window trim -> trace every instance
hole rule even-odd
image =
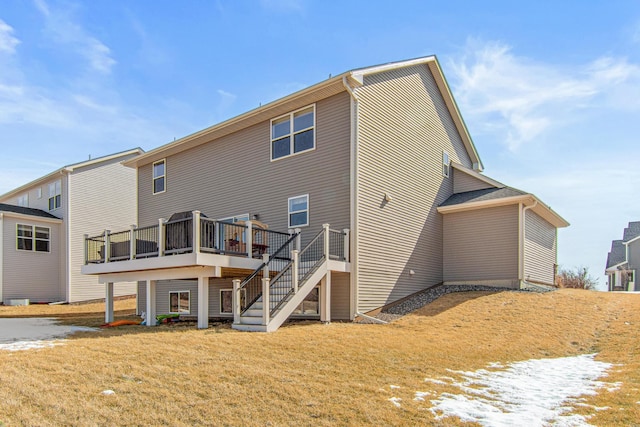
[[[232,314],[233,314],[233,295],[231,295],[232,299],[231,300],[232,302],[231,311],[223,311],[223,298],[222,296],[223,292],[229,292],[233,293],[233,289],[231,288],[226,288],[224,289],[220,289],[220,295],[219,314],[223,315]],[[241,303],[242,305],[242,300],[246,301],[246,289],[240,289],[241,295]]]
[[[240,221],[247,221],[251,218],[250,217],[248,213],[247,214],[237,215],[221,218],[218,219],[218,221],[233,223],[236,223]],[[246,219],[236,219],[239,218],[244,218],[242,217],[246,217]]]
[[[52,183],[49,183],[48,211],[53,211],[61,208],[62,206],[61,198],[62,188],[62,184],[61,180],[57,180]],[[52,184],[54,187],[54,193],[52,196],[51,188]],[[59,192],[58,193],[57,184],[60,184]],[[51,203],[53,198],[53,208]]]
[[[308,193],[306,194],[290,197],[288,198],[287,207],[288,214],[287,215],[288,228],[295,228],[309,226],[310,220],[310,198]],[[291,200],[306,197],[306,209],[304,210],[291,211]],[[301,212],[306,212],[306,223],[298,225],[291,225],[291,215],[297,213]]]
[[[167,182],[167,165],[166,158],[153,162],[152,167],[152,195],[161,194],[166,192]],[[156,177],[155,174],[155,165],[159,164],[164,163],[164,173]],[[163,190],[158,192],[155,191],[155,181],[163,178]]]
[[[443,151],[442,154],[442,175],[447,178],[451,177],[450,176],[450,168],[451,162],[450,157],[447,151]]]
[[[177,291],[169,291],[169,314],[184,314],[186,315],[191,314],[191,294],[190,290],[181,290]],[[188,311],[184,312],[182,311],[171,311],[171,294],[175,293],[179,294],[178,295],[178,310],[180,310],[180,294],[183,293],[187,293],[188,295]]]
[[[16,223],[16,250],[19,251],[39,253],[51,253],[51,228],[39,225],[32,225],[26,224]],[[21,236],[18,235],[18,231],[20,226],[25,227],[29,227],[31,230],[31,237]],[[20,239],[27,239],[31,241],[31,249],[20,249],[18,243]],[[48,238],[44,239],[42,238],[38,238],[36,232],[36,228],[46,229],[47,231]],[[48,242],[46,251],[42,250],[37,250],[37,241],[44,241]]]
[[[272,162],[298,155],[304,153],[316,150],[316,104],[314,103],[271,119],[269,132],[270,136],[270,161]],[[282,136],[276,139],[273,138],[273,122],[285,117],[289,117],[289,133],[287,134],[290,138],[290,150],[289,154],[277,158],[273,158],[273,145],[274,141],[285,138],[287,136]],[[313,126],[294,132],[294,114],[310,108],[312,108],[313,114]],[[313,147],[298,152],[294,152],[294,135],[310,130],[311,128],[313,131]]]

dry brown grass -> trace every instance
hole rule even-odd
[[[599,352],[597,359],[618,364],[605,381],[622,381],[621,389],[586,398],[588,404],[612,409],[597,412],[589,421],[595,425],[632,425],[640,420],[640,305],[640,295],[609,294],[567,289],[547,294],[495,293],[478,292],[448,295],[390,325],[363,325],[346,323],[320,324],[310,322],[291,324],[272,334],[240,333],[222,324],[202,331],[181,324],[149,328],[135,326],[74,335],[64,346],[21,352],[0,352],[0,421],[10,425],[452,425],[459,424],[454,418],[435,422],[426,402],[413,402],[414,391],[447,391],[449,386],[427,383],[423,379],[450,375],[447,369],[476,370],[492,362],[506,363],[534,358],[554,357]],[[402,408],[397,408],[387,400],[393,396],[402,398]],[[117,393],[108,397],[100,393],[109,388]],[[584,407],[584,413],[595,412]]]

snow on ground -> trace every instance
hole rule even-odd
[[[596,380],[605,375],[611,364],[593,360],[595,354],[553,359],[540,359],[514,363],[504,367],[498,364],[491,364],[489,369],[482,369],[474,372],[450,371],[459,376],[460,380],[454,380],[448,383],[462,390],[460,394],[444,393],[430,401],[433,406],[429,409],[439,419],[452,416],[457,416],[464,421],[477,422],[484,426],[511,426],[516,425],[539,426],[547,425],[564,426],[590,426],[587,422],[588,417],[570,414],[576,406],[585,406],[580,396],[597,394],[597,390],[612,385]],[[591,407],[594,411],[607,409]],[[437,381],[424,379],[428,382],[437,383]],[[399,402],[393,402],[398,406]]]
[[[15,351],[29,350],[40,348],[49,348],[56,345],[60,345],[64,342],[63,338],[70,334],[81,331],[95,331],[95,328],[61,325],[56,323],[55,319],[47,318],[0,318],[0,350]]]

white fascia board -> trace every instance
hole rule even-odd
[[[623,241],[622,243],[627,246],[631,243],[635,242],[636,241],[640,240],[640,235],[637,236],[625,242]]]
[[[10,217],[14,218],[27,220],[32,221],[37,221],[49,223],[54,223],[59,224],[63,222],[63,220],[58,218],[49,218],[33,215],[24,214],[12,212],[4,211],[0,213],[6,217]]]
[[[125,157],[134,154],[142,154],[145,152],[140,148],[135,148],[127,151],[116,153],[109,155],[69,165],[62,169],[66,171],[71,172],[76,169],[108,161],[122,157]]]
[[[354,79],[361,81],[363,76],[375,74],[388,71],[412,66],[436,61],[436,57],[432,55],[433,56],[422,57],[404,61],[399,61],[366,68],[356,70],[351,73]]]
[[[614,272],[618,271],[618,267],[625,266],[623,265],[628,264],[628,262],[626,260],[622,262],[614,265],[606,269],[605,272]]]
[[[451,166],[456,169],[469,175],[470,176],[497,188],[502,188],[506,187],[506,185],[489,177],[482,174],[475,170],[470,169],[460,164],[455,162],[451,162]]]
[[[437,207],[437,211],[442,214],[467,211],[486,208],[503,206],[520,203],[527,205],[537,203],[532,209],[535,212],[549,223],[558,228],[570,226],[570,224],[559,215],[542,202],[535,196],[531,194],[522,195],[502,198],[475,202],[471,202],[454,205]]]

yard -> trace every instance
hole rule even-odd
[[[292,323],[271,334],[234,332],[227,324],[212,325],[208,330],[197,330],[193,324],[162,325],[154,328],[135,326],[76,333],[55,347],[23,351],[0,351],[0,425],[312,425],[460,425],[461,421],[430,410],[443,396],[460,394],[460,371],[471,371],[533,359],[548,359],[597,353],[594,361],[611,363],[596,393],[576,402],[571,413],[590,416],[585,422],[596,425],[637,425],[640,415],[640,294],[612,294],[575,290],[562,290],[543,294],[504,292],[472,292],[446,295],[427,306],[388,325]],[[59,317],[63,323],[95,327],[102,322],[102,304],[72,306],[0,307],[0,317],[35,316]],[[116,318],[131,317],[134,303],[130,300],[116,302]]]

